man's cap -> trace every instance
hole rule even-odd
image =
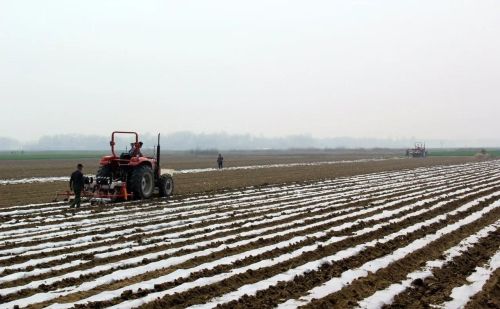
[[[77,163],[77,168],[83,168],[83,166],[80,162],[78,165]]]

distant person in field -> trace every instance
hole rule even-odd
[[[220,153],[219,153],[217,158],[218,168],[218,169],[222,169],[223,167],[223,161],[224,159]]]
[[[82,172],[83,168],[83,164],[78,164],[77,166],[77,170],[71,174],[69,185],[70,186],[70,190],[74,192],[75,195],[74,199],[70,205],[70,209],[75,207],[80,208],[81,200],[81,193],[84,187],[84,177]]]

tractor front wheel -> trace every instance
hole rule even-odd
[[[160,176],[158,183],[159,191],[159,196],[162,197],[168,197],[172,195],[174,187],[174,183],[172,178],[169,174],[165,174]]]
[[[130,181],[131,188],[135,198],[144,199],[148,199],[153,195],[154,187],[154,178],[152,170],[149,166],[139,166],[133,170]]]

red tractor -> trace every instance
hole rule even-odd
[[[158,144],[156,147],[156,158],[143,156],[141,152],[142,145],[136,132],[116,131],[112,133],[110,142],[111,150],[111,155],[102,157],[100,161],[100,167],[96,174],[95,183],[93,187],[94,196],[90,202],[108,201],[133,199],[146,199],[151,198],[156,188],[158,188],[159,197],[167,197],[172,195],[174,185],[172,176],[167,174],[161,175],[160,158],[160,136],[158,133]],[[115,152],[115,135],[122,134],[133,135],[135,138],[135,142],[131,143],[131,148],[129,152],[124,152],[118,155]]]
[[[97,172],[95,178],[89,177],[85,177],[85,186],[81,196],[90,200],[91,204],[104,204],[109,202],[129,200],[130,199],[148,199],[152,197],[157,187],[159,197],[167,197],[172,195],[174,187],[172,176],[168,174],[161,174],[160,159],[160,134],[158,134],[158,144],[156,147],[156,158],[152,157],[143,156],[141,152],[142,145],[136,132],[116,131],[112,133],[110,142],[111,150],[111,155],[104,156],[100,160],[100,167]],[[117,134],[124,135],[133,135],[135,140],[131,145],[130,151],[117,154],[115,150],[116,143],[115,138]],[[71,192],[65,192],[63,193],[58,193],[57,196],[65,196],[67,200],[72,198]]]
[[[425,144],[426,143],[418,142],[416,144],[415,142],[415,147],[411,149],[407,149],[406,153],[407,157],[419,158],[423,158],[427,157],[428,152],[427,151]]]

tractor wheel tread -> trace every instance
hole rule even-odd
[[[159,180],[158,182],[159,192],[159,196],[162,197],[168,197],[172,195],[173,193],[174,188],[174,184],[172,176],[168,174],[165,174],[161,175]]]
[[[138,167],[133,170],[131,175],[130,182],[130,187],[134,195],[134,198],[141,199],[146,199],[150,198],[153,194],[154,190],[154,178],[153,174],[152,169],[148,166],[143,165]],[[143,179],[145,179],[147,183],[147,187],[143,189]]]

